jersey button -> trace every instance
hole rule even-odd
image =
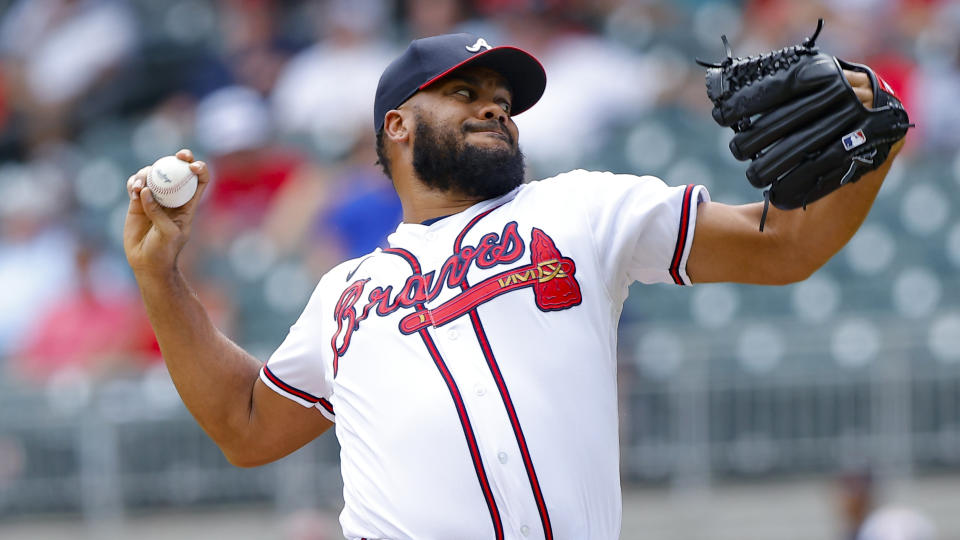
[[[455,328],[452,328],[448,329],[447,334],[448,339],[452,340],[456,340],[459,336],[458,332]]]
[[[486,392],[486,390],[484,386],[480,384],[478,384],[474,387],[475,393],[478,396],[484,396]]]
[[[498,459],[501,464],[506,464],[508,460],[508,455],[504,452],[500,452],[496,455]]]
[[[528,526],[524,525],[520,527],[520,531],[523,536],[528,536],[530,532],[530,528]]]

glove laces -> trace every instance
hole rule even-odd
[[[722,101],[740,89],[761,79],[786,69],[791,65],[799,61],[801,57],[819,53],[815,44],[825,22],[820,18],[815,32],[800,44],[764,54],[742,58],[733,56],[732,49],[726,35],[721,35],[726,57],[722,62],[706,62],[696,57],[695,61],[700,65],[707,68],[720,69],[724,71],[727,84],[722,95],[716,101]]]

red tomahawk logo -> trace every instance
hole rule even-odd
[[[484,302],[507,292],[526,287],[533,287],[536,305],[543,311],[561,310],[580,304],[582,299],[580,288],[574,276],[576,269],[574,261],[561,255],[551,238],[539,229],[534,228],[532,233],[531,252],[531,264],[509,270],[480,282],[459,295],[430,310],[423,310],[407,315],[401,320],[400,329],[404,334],[409,334],[430,326],[439,327],[461,316]]]

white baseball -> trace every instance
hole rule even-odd
[[[188,202],[196,192],[198,180],[197,176],[189,167],[188,163],[172,155],[159,158],[152,166],[147,178],[146,186],[150,189],[155,199],[160,205],[170,208],[179,208]]]

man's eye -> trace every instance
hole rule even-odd
[[[455,93],[463,96],[467,98],[472,98],[472,92],[468,89],[460,89],[455,92]]]
[[[511,109],[511,105],[509,103],[505,102],[501,102],[500,105],[505,112],[509,114]]]

